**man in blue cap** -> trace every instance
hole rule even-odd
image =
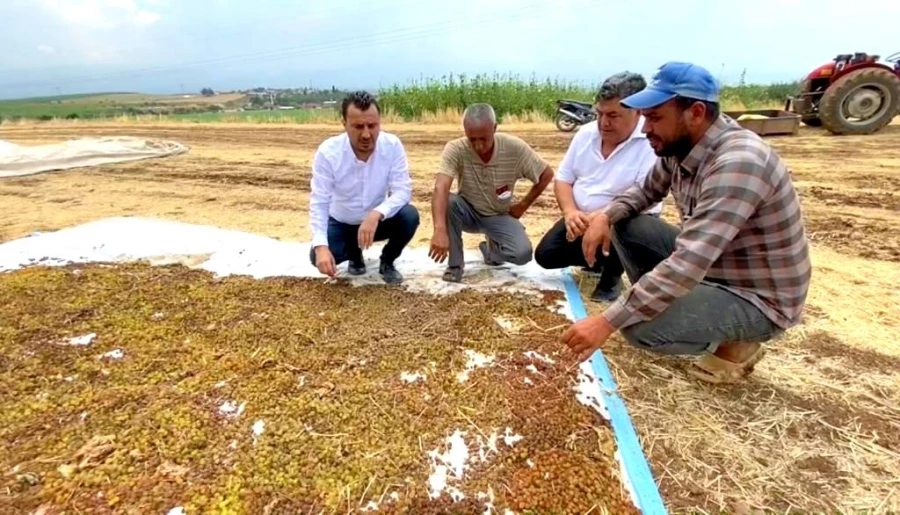
[[[582,249],[589,265],[596,261],[598,249],[606,255],[613,244],[633,287],[603,313],[578,321],[563,334],[562,341],[585,360],[617,330],[633,345],[659,353],[701,355],[689,373],[709,382],[733,382],[750,373],[765,351],[762,344],[800,322],[810,282],[811,266],[799,199],[783,161],[760,137],[719,112],[717,82],[706,69],[689,63],[669,62],[659,69],[645,89],[621,101],[626,107],[639,110],[645,119],[643,129],[658,159],[644,182],[619,195],[602,213],[594,218],[584,236]],[[681,220],[681,229],[641,212],[649,206],[664,199],[670,192],[675,198]]]

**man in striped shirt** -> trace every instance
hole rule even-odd
[[[710,382],[731,382],[749,373],[765,352],[762,344],[800,322],[810,282],[811,266],[799,199],[783,161],[760,137],[719,113],[718,86],[709,72],[693,64],[672,62],[660,68],[646,89],[623,100],[623,105],[640,110],[646,121],[643,128],[658,158],[643,184],[630,188],[593,219],[582,241],[586,262],[592,263],[613,244],[633,285],[630,291],[601,314],[579,321],[566,331],[561,340],[585,360],[616,331],[621,331],[628,343],[664,354],[701,354],[690,373]],[[659,219],[639,213],[672,192],[682,221],[680,230]]]
[[[509,263],[522,266],[532,260],[533,248],[521,219],[553,179],[553,170],[541,156],[520,137],[497,131],[497,119],[493,107],[485,102],[468,105],[463,114],[463,127],[465,135],[448,142],[443,149],[440,167],[436,175],[432,199],[432,214],[434,226],[429,255],[437,263],[449,262],[442,279],[449,282],[462,282],[464,273],[463,233],[480,234],[486,238],[479,245],[484,263],[493,266]],[[533,184],[523,198],[517,200],[513,191],[521,179]],[[457,194],[449,192],[454,179],[457,183]]]

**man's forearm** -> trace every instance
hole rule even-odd
[[[557,180],[554,187],[554,191],[558,206],[563,215],[567,214],[574,211],[577,211],[577,207],[574,200],[573,185]]]
[[[553,178],[553,171],[548,167],[541,175],[539,181],[532,186],[521,203],[526,206],[530,207],[533,203],[543,192],[547,187]]]
[[[449,195],[449,188],[442,185],[436,185],[433,191],[432,202],[432,210],[433,226],[435,230],[446,230],[447,226],[447,210]]]

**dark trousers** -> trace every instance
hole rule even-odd
[[[388,240],[382,250],[381,259],[382,263],[392,264],[412,239],[420,223],[420,218],[418,210],[410,204],[406,204],[397,214],[378,223],[374,237],[374,242]],[[327,233],[328,246],[333,255],[336,266],[348,260],[362,261],[362,252],[358,243],[358,232],[360,225],[345,224],[329,217]],[[315,248],[310,248],[310,261],[315,265]]]
[[[584,267],[594,272],[601,274],[600,285],[613,285],[623,272],[623,267],[613,246],[610,246],[609,255],[604,257],[602,253],[598,248],[596,263],[593,267],[588,267],[582,248],[582,237],[578,237],[573,241],[567,241],[565,219],[560,219],[541,239],[535,251],[535,262],[544,269],[556,269],[574,266]]]
[[[783,331],[750,302],[725,289],[719,284],[704,280],[686,295],[675,300],[669,307],[653,320],[632,325],[621,330],[627,342],[641,348],[664,354],[697,354],[715,351],[719,344],[725,342],[765,342]],[[658,218],[643,214],[622,220],[613,226],[612,241],[632,285],[673,253],[679,229]]]

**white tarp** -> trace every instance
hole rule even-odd
[[[176,155],[188,151],[188,146],[177,142],[123,136],[109,137],[83,138],[62,143],[31,146],[22,146],[0,140],[0,178],[30,175],[50,171],[92,166]]]

